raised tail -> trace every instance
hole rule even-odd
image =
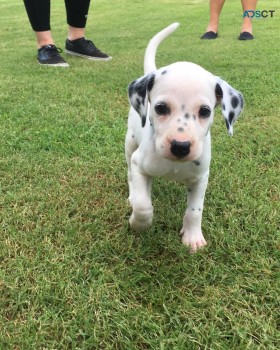
[[[173,32],[177,29],[180,24],[177,22],[175,22],[164,29],[155,35],[150,41],[146,49],[144,59],[144,73],[146,74],[156,69],[155,60],[156,52],[158,47],[160,43],[164,40]]]

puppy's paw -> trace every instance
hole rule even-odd
[[[180,233],[182,236],[182,243],[186,246],[190,247],[191,252],[194,253],[199,249],[207,245],[207,243],[201,231],[194,232],[190,232],[182,228],[181,232]]]
[[[144,231],[146,230],[151,226],[152,222],[152,218],[148,219],[147,218],[145,219],[141,218],[140,220],[139,218],[137,219],[133,213],[132,213],[129,220],[129,223],[132,229],[133,229],[136,231]]]

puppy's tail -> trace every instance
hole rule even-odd
[[[161,42],[165,39],[173,32],[177,29],[180,24],[177,22],[175,22],[158,33],[151,39],[146,49],[144,59],[144,73],[146,74],[156,69],[155,60],[156,52],[158,47]]]

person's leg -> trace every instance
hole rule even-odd
[[[50,29],[51,29],[50,24],[50,0],[24,0],[24,3],[26,10],[31,26],[35,33],[38,47],[39,48],[49,44],[54,44],[54,41],[52,37]]]
[[[207,32],[212,31],[215,33],[219,32],[218,31],[219,19],[220,14],[224,4],[225,0],[210,0],[210,20],[207,28]]]
[[[50,0],[24,0],[24,3],[26,10],[32,29],[34,30],[37,42],[38,50],[37,61],[38,59],[39,64],[47,66],[56,66],[67,67],[69,66],[60,55],[61,50],[54,45],[54,41],[51,34],[50,19]]]
[[[242,3],[243,13],[246,11],[254,11],[256,10],[257,0],[241,0]],[[248,17],[244,17],[242,26],[241,33],[246,32],[252,34],[252,19]]]
[[[85,30],[88,13],[89,8],[90,4],[90,0],[65,0],[65,4],[67,16],[67,22],[69,26],[68,35],[68,39],[72,41],[81,38],[85,36]]]
[[[90,0],[65,0],[66,11],[67,15],[67,22],[69,26],[68,32],[68,36],[66,42],[66,53],[77,56],[93,60],[102,60],[106,61],[111,59],[111,57],[105,53],[101,51],[94,45],[92,41],[85,38],[85,30],[90,2]]]

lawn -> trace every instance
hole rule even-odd
[[[279,193],[280,121],[279,93],[280,87],[279,51],[280,5],[278,0],[259,0],[258,9],[275,10],[274,18],[254,19],[255,40],[248,42],[237,41],[243,17],[240,1],[227,0],[222,14],[218,40],[200,41],[208,20],[208,1],[190,0],[93,0],[88,19],[87,37],[93,39],[97,46],[114,57],[111,62],[93,62],[64,55],[71,68],[43,68],[37,64],[35,40],[21,1],[1,0],[0,65],[0,232],[0,350],[27,350],[111,350],[157,349],[162,350],[237,350],[252,349],[275,350],[280,348],[280,270]],[[156,179],[153,192],[155,219],[151,229],[141,235],[128,228],[130,209],[126,201],[128,194],[124,153],[124,141],[128,108],[127,87],[130,81],[143,75],[143,54],[148,41],[156,32],[177,20],[182,24],[158,49],[157,66],[183,60],[195,62],[224,79],[244,94],[246,105],[243,113],[236,124],[232,138],[227,135],[220,108],[216,110],[215,122],[212,129],[213,156],[203,218],[203,230],[209,246],[192,255],[181,243],[178,235],[185,207],[185,189],[183,185]],[[52,27],[56,45],[63,49],[67,30],[63,1],[52,1]]]

